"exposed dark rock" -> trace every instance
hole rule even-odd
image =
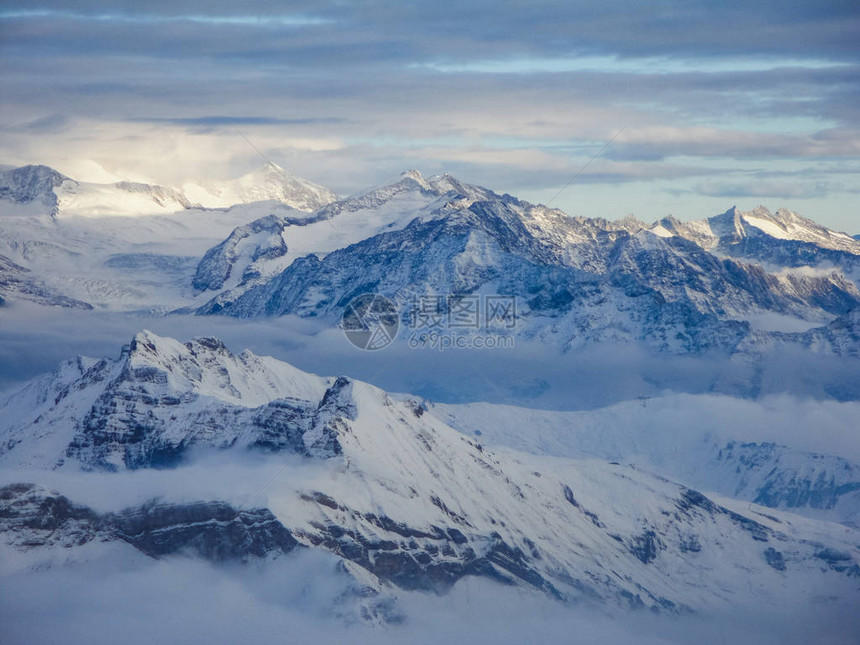
[[[317,503],[328,508],[350,513],[390,533],[391,539],[371,538],[359,531],[332,523],[311,523],[315,531],[302,533],[298,536],[314,545],[321,546],[363,567],[381,579],[404,589],[432,591],[443,594],[458,580],[467,575],[486,576],[506,584],[512,584],[518,580],[561,598],[560,593],[529,564],[529,557],[520,548],[508,545],[497,532],[487,536],[465,535],[460,529],[432,527],[430,531],[416,529],[394,521],[387,517],[370,514],[356,514],[325,495],[317,493],[303,496],[306,501]],[[491,545],[483,556],[478,556],[472,544],[489,540]]]
[[[701,551],[702,547],[698,537],[694,535],[689,535],[682,538],[679,544],[680,552],[687,553],[697,553]]]
[[[573,506],[579,508],[579,505],[574,496],[573,492],[569,486],[565,485],[563,487],[563,491],[565,499]]]
[[[786,568],[785,559],[782,552],[778,551],[772,547],[768,547],[763,553],[766,563],[778,571],[784,571]]]
[[[641,535],[634,537],[633,544],[629,547],[631,552],[644,564],[648,564],[656,558],[660,550],[665,549],[665,546],[653,530],[647,530]]]
[[[106,516],[104,521],[111,526],[116,537],[130,543],[144,553],[155,557],[177,553],[189,553],[214,561],[239,560],[289,552],[299,544],[290,532],[266,509],[238,510],[224,502],[198,502],[186,504],[152,504]]]
[[[65,181],[72,181],[67,177],[47,166],[39,165],[29,165],[6,171],[0,172],[0,198],[6,199],[20,203],[29,203],[36,200],[41,200],[50,210],[51,215],[57,215],[58,201],[53,189],[58,187]]]
[[[158,557],[173,554],[188,554],[214,561],[243,560],[287,553],[299,545],[291,533],[266,509],[237,509],[223,502],[197,502],[185,504],[150,503],[143,506],[101,515],[87,507],[74,504],[65,497],[31,484],[16,484],[0,488],[0,532],[17,547],[24,548],[54,544],[68,547],[81,545],[94,540],[105,541],[121,540],[128,543],[149,556]]]
[[[771,531],[763,525],[755,521],[724,507],[715,504],[701,493],[692,489],[684,489],[680,497],[676,502],[676,507],[686,514],[697,508],[710,515],[722,514],[727,516],[740,527],[749,533],[754,540],[766,542]]]
[[[833,570],[840,572],[850,571],[857,568],[850,554],[831,548],[825,548],[815,554],[815,557],[823,561]]]

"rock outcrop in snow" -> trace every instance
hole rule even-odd
[[[26,204],[37,201],[46,207],[51,215],[56,216],[58,209],[58,201],[55,189],[59,188],[64,182],[72,180],[49,167],[41,165],[29,165],[0,172],[0,199],[4,199],[18,203]]]
[[[32,484],[13,484],[0,488],[0,534],[6,543],[22,549],[56,546],[67,548],[81,546],[93,541],[121,541],[129,544],[148,556],[159,557],[174,554],[191,554],[217,562],[277,556],[290,552],[298,543],[267,509],[237,509],[223,502],[204,502],[180,504],[151,503],[113,513],[100,514],[85,506],[77,505],[64,496]]]
[[[46,305],[79,309],[93,309],[90,304],[61,294],[34,276],[31,271],[13,262],[7,257],[0,255],[0,306],[7,301],[20,300]]]

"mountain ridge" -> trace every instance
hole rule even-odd
[[[860,306],[860,291],[855,283],[836,270],[819,274],[771,270],[745,257],[726,256],[707,249],[691,235],[660,234],[631,218],[613,222],[568,217],[562,212],[442,177],[435,184],[412,172],[389,186],[334,204],[319,212],[334,217],[348,210],[372,213],[403,194],[411,194],[423,204],[392,229],[379,228],[357,241],[344,240],[337,249],[295,257],[280,273],[250,280],[225,290],[197,310],[198,314],[223,314],[243,318],[295,315],[335,320],[352,297],[375,290],[403,305],[407,295],[495,293],[518,297],[518,312],[532,336],[549,326],[585,330],[584,340],[606,338],[608,320],[614,338],[650,342],[668,351],[697,352],[714,348],[732,352],[755,337],[744,321],[753,314],[772,313],[824,325]],[[559,336],[567,348],[583,342],[583,334]],[[734,208],[716,220],[733,222],[742,216]],[[827,252],[854,257],[843,250],[823,249]],[[289,246],[289,231],[283,231],[283,238]]]

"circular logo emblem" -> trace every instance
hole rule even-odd
[[[376,294],[363,294],[355,298],[348,304],[343,313],[341,326],[347,339],[352,344],[361,350],[372,351],[381,349],[389,345],[395,338],[398,332],[400,323],[398,310],[392,301],[384,296]]]

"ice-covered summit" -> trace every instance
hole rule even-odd
[[[238,204],[272,200],[302,211],[314,211],[338,199],[336,194],[324,187],[290,173],[276,164],[268,163],[260,168],[233,180],[187,182],[181,188],[191,201],[210,208],[223,208]]]

